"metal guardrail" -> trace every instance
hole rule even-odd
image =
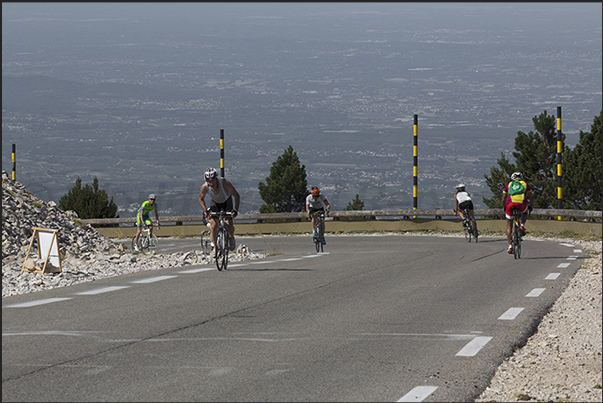
[[[442,219],[442,217],[454,217],[454,209],[428,209],[422,210],[406,209],[404,210],[363,210],[341,211],[331,211],[328,216],[335,220],[348,218],[367,219],[365,220],[388,219],[396,220],[405,219],[413,219],[417,217],[431,217],[435,219]],[[564,219],[594,221],[602,218],[602,212],[593,210],[547,209],[533,209],[532,214],[533,219],[538,216],[555,218],[560,216]],[[254,221],[258,223],[274,221],[307,221],[307,214],[303,212],[292,212],[290,213],[265,213],[241,214],[236,217],[236,221]],[[128,218],[83,219],[84,223],[93,225],[126,224],[135,225],[135,217],[126,217]],[[164,224],[172,223],[176,225],[182,225],[186,223],[199,223],[203,221],[203,216],[169,216],[160,218],[160,222]],[[475,209],[475,217],[488,217],[496,219],[504,219],[503,209]]]

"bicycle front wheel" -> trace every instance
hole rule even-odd
[[[322,244],[323,234],[322,225],[318,216],[315,220],[318,220],[316,225],[314,241],[316,250],[317,253],[321,252],[322,248]]]
[[[148,237],[149,242],[149,247],[152,248],[156,248],[158,244],[158,239],[156,235],[155,234],[153,234]]]
[[[216,264],[219,271],[226,269],[228,260],[228,244],[227,246],[228,239],[227,230],[221,227],[218,231],[216,243],[215,248],[215,254]]]
[[[201,241],[200,239],[201,248],[202,252],[206,255],[210,254],[211,252],[211,246],[210,231],[208,230],[204,230],[201,235]]]

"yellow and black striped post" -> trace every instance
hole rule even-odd
[[[561,119],[561,107],[557,107],[557,187],[558,209],[562,209],[562,156],[563,146],[562,142]],[[562,217],[558,215],[558,220],[562,220]]]
[[[12,180],[15,181],[16,179],[16,144],[12,144],[12,161],[13,165],[12,172]]]
[[[224,131],[222,128],[220,131],[220,167],[221,171],[220,173],[222,180],[224,177]]]
[[[418,168],[417,170],[418,162],[418,115],[415,114],[414,117],[413,136],[414,140],[413,145],[413,210],[417,210],[418,206]],[[415,215],[413,218],[417,218]]]

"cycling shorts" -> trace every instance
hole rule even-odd
[[[459,209],[459,210],[463,210],[466,208],[470,210],[473,210],[474,208],[473,204],[471,200],[468,200],[463,202],[458,205]]]
[[[208,208],[208,212],[212,213],[216,213],[220,211],[231,212],[232,212],[234,208],[233,205],[233,200],[231,195],[224,203],[215,203],[212,199],[210,207]]]
[[[523,202],[525,203],[507,203],[506,206],[505,211],[505,215],[507,219],[511,220],[513,219],[513,215],[511,209],[514,207],[518,207],[520,211],[522,214],[526,212],[528,208],[527,200]]]
[[[152,222],[148,214],[143,214],[142,219],[142,221],[141,222],[140,215],[137,215],[137,220],[136,225],[137,227],[141,227],[146,226],[144,225],[151,226],[152,224]]]
[[[324,213],[324,208],[309,208],[309,212],[310,214],[319,213]]]

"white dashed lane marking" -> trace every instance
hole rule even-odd
[[[509,309],[498,318],[498,320],[514,320],[520,312],[521,312],[525,309],[522,307],[514,307]]]
[[[559,276],[562,273],[551,273],[544,279],[547,280],[556,280]]]
[[[436,386],[417,386],[397,401],[398,402],[421,402],[431,394],[439,387]]]
[[[122,289],[129,288],[129,286],[108,286],[110,287],[105,287],[87,291],[75,293],[75,295],[94,295],[108,292],[115,291]]]
[[[545,288],[535,288],[526,295],[526,297],[537,297],[541,295],[545,290]]]
[[[493,337],[476,337],[471,341],[456,354],[456,356],[464,356],[468,357],[471,356],[475,356]]]
[[[172,276],[162,276],[152,277],[140,280],[131,281],[130,283],[138,284],[149,283],[170,279],[178,277],[176,276],[170,275]]]
[[[33,301],[8,305],[3,306],[3,308],[19,308],[30,307],[40,305],[48,304],[72,299],[73,298],[51,298],[47,299],[44,299]]]

